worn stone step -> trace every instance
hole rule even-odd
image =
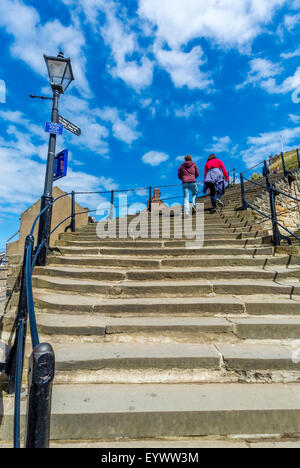
[[[220,367],[220,354],[210,345],[186,344],[170,344],[110,343],[105,343],[95,343],[55,344],[54,348],[56,359],[56,371],[97,370],[119,370],[123,371],[135,369],[139,370],[150,369],[155,373],[155,369],[194,369],[192,368],[218,370]]]
[[[102,439],[164,437],[223,436],[233,434],[298,434],[300,430],[300,413],[299,384],[269,384],[212,384],[208,385],[186,384],[152,384],[144,385],[134,384],[130,386],[126,385],[64,385],[54,387],[52,409],[51,440],[95,440]],[[13,412],[13,398],[5,399],[0,410],[3,415],[0,436],[1,440],[10,440],[12,432]],[[27,401],[23,401],[21,413],[24,422]]]
[[[34,271],[35,275],[39,276],[43,275],[47,276],[66,277],[70,279],[88,279],[112,281],[123,281],[126,279],[135,281],[172,280],[180,279],[184,280],[201,279],[211,280],[214,279],[253,279],[277,280],[300,279],[300,269],[289,268],[278,268],[275,270],[269,270],[250,267],[246,270],[245,268],[237,267],[194,268],[186,268],[150,270],[130,270],[108,271],[104,269],[88,268],[83,266],[80,268],[62,267],[36,267]]]
[[[239,255],[272,255],[274,250],[272,246],[268,247],[246,248],[223,247],[208,248],[175,248],[171,249],[169,248],[159,249],[155,248],[149,249],[136,249],[124,248],[120,249],[114,248],[104,248],[62,247],[59,249],[62,254],[71,255],[99,255],[114,256],[118,257],[123,256],[140,256],[147,257],[155,256],[160,258],[170,256],[184,257],[188,256],[188,257],[200,255],[218,255],[222,256]]]
[[[300,285],[292,283],[286,284],[281,284],[270,281],[244,280],[233,280],[229,281],[221,280],[210,281],[206,280],[195,280],[187,282],[178,281],[147,281],[141,282],[127,281],[114,284],[93,280],[78,280],[66,278],[55,277],[33,276],[33,283],[34,288],[78,293],[82,294],[96,294],[118,298],[123,296],[128,297],[166,297],[170,296],[181,297],[198,297],[207,296],[213,294],[224,295],[276,294],[289,296],[300,295]]]
[[[42,292],[37,290],[34,297],[36,306],[43,312],[72,314],[76,313],[85,314],[85,313],[108,316],[140,316],[167,315],[172,314],[172,316],[214,316],[218,315],[223,316],[232,315],[234,316],[246,313],[250,315],[264,316],[268,315],[279,316],[287,316],[300,315],[300,300],[296,298],[291,299],[276,295],[271,296],[265,295],[239,297],[239,298],[227,296],[196,298],[148,298],[144,299],[138,298],[109,299],[93,295],[76,295],[46,292]]]
[[[134,242],[136,241],[131,242],[113,241],[97,239],[91,241],[60,241],[57,245],[58,248],[69,246],[72,247],[95,247],[132,248],[140,249],[149,248],[176,248],[185,247],[185,241],[176,241],[176,240],[169,242],[168,241],[162,242]],[[240,246],[244,247],[251,246],[259,246],[268,244],[273,246],[271,237],[261,238],[257,238],[250,239],[232,239],[228,238],[216,239],[212,238],[204,240],[203,246]]]
[[[239,266],[248,267],[250,266],[255,267],[263,267],[265,268],[278,265],[285,266],[294,265],[298,265],[299,263],[293,255],[292,257],[286,256],[268,256],[268,257],[257,255],[259,256],[251,256],[239,255],[226,257],[226,261],[222,256],[213,256],[207,257],[204,255],[199,258],[191,258],[187,259],[183,258],[179,259],[161,259],[161,267],[181,268],[192,267],[220,267],[225,265],[228,267],[235,267]]]
[[[294,296],[292,300],[283,299],[277,296],[277,299],[268,297],[249,297],[249,296],[245,298],[245,307],[249,315],[254,315],[258,316],[265,315],[300,315],[300,301],[298,296]]]
[[[234,326],[234,330],[237,336],[242,339],[269,340],[267,339],[276,340],[286,340],[291,339],[298,340],[300,336],[300,319],[294,318],[249,318],[233,319],[231,320]]]
[[[276,370],[295,371],[300,371],[299,348],[298,351],[298,356],[294,355],[294,350],[288,346],[268,344],[243,344],[226,344],[217,344],[216,346],[218,350],[222,355],[225,366],[227,370],[245,371],[249,370],[254,371],[272,371]]]
[[[208,240],[212,238],[215,239],[253,239],[268,236],[268,231],[257,231],[241,233],[234,232],[234,229],[224,229],[220,230],[204,230],[204,238]],[[120,238],[103,240],[98,238],[96,234],[92,235],[81,235],[75,234],[60,234],[60,241],[91,242],[101,240],[102,242],[121,243],[126,245],[133,242],[142,244],[146,242],[149,244],[151,243],[155,244],[159,242],[155,239],[150,238],[145,240],[143,239],[137,239],[133,241],[131,238],[121,239]],[[174,243],[179,242],[175,239],[170,242]]]
[[[156,260],[127,258],[127,259],[108,257],[110,258],[105,258],[98,256],[94,257],[64,256],[49,256],[47,259],[47,265],[71,265],[94,266],[102,266],[122,268],[145,268],[149,269],[154,268],[160,268],[160,261]]]
[[[40,333],[52,335],[72,335],[81,337],[86,336],[90,336],[105,337],[113,335],[134,334],[147,334],[151,337],[156,334],[163,333],[167,333],[174,334],[178,333],[195,334],[228,334],[233,333],[233,324],[222,318],[197,318],[191,317],[187,318],[173,317],[146,317],[122,318],[106,317],[94,315],[90,316],[45,314],[38,314],[37,320]]]
[[[224,340],[233,342],[237,340],[297,340],[300,335],[300,319],[291,317],[285,318],[281,317],[275,318],[260,317],[252,318],[246,318],[192,317],[163,317],[159,316],[145,317],[118,318],[93,315],[89,316],[74,315],[38,314],[37,320],[39,332],[43,335],[52,335],[52,340],[56,337],[69,335],[81,339],[85,337],[107,338],[125,335],[132,335],[135,342],[137,338],[150,341],[154,340],[159,341],[159,336],[166,337],[170,340],[185,339],[185,342],[195,342],[195,339],[198,343],[209,342],[220,343]]]
[[[205,268],[224,267],[224,260],[222,256],[216,255],[188,258],[150,259],[144,259],[130,257],[126,258],[118,258],[99,256],[66,256],[48,256],[47,263],[48,266],[57,265],[91,267],[109,267],[113,268],[144,269],[175,268]],[[262,267],[267,268],[277,266],[299,266],[300,256],[289,256],[285,255],[279,256],[260,256],[238,255],[226,257],[226,267]]]
[[[133,299],[105,299],[99,296],[67,295],[66,294],[36,291],[34,296],[36,307],[44,312],[72,314],[77,313],[90,313],[107,316],[139,316],[159,314],[170,314],[180,316],[190,315],[197,314],[195,315],[209,316],[219,314],[240,314],[245,312],[244,301],[229,297],[211,298],[155,298],[143,299],[139,298]]]

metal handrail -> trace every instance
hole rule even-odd
[[[280,246],[282,240],[286,239],[289,245],[293,244],[292,243],[290,238],[281,234],[278,227],[280,227],[291,236],[300,242],[300,237],[291,231],[278,221],[277,217],[275,197],[278,195],[284,196],[300,204],[300,199],[296,198],[289,194],[278,189],[270,183],[268,175],[265,177],[266,181],[266,185],[263,185],[245,178],[241,172],[241,185],[242,199],[243,205],[242,209],[250,208],[254,210],[260,214],[265,218],[271,220],[273,227],[273,241],[275,246]],[[246,193],[249,191],[245,191],[244,183],[245,181],[249,182],[249,183],[260,187],[265,191],[269,193],[269,197],[271,217],[262,211],[257,208],[246,199]]]

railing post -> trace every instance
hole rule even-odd
[[[236,184],[236,169],[233,169],[233,184]]]
[[[277,222],[276,202],[275,197],[275,189],[273,185],[269,183],[269,179],[267,176],[267,187],[269,192],[270,208],[272,220],[273,237],[273,241],[275,246],[280,246],[282,238],[282,236],[279,230]]]
[[[242,173],[240,173],[241,187],[242,205],[242,210],[247,210],[248,206],[245,196],[245,190],[244,177]]]
[[[300,170],[300,160],[299,149],[297,149],[297,153],[298,167]]]
[[[283,151],[281,154],[282,164],[285,178],[287,176],[287,172],[285,162],[284,155]]]
[[[70,228],[71,226],[71,232],[75,232],[76,230],[76,222],[75,217],[76,219],[75,212],[75,191],[72,191],[71,196],[71,223]]]
[[[5,371],[8,376],[9,382],[9,394],[14,394],[16,387],[16,374],[17,356],[17,352],[19,337],[19,332],[21,325],[23,328],[23,351],[25,348],[26,330],[27,326],[28,310],[27,299],[26,276],[26,271],[27,251],[31,243],[33,247],[34,240],[33,236],[28,235],[26,238],[25,242],[23,263],[22,268],[22,272],[20,292],[19,299],[17,316],[16,321],[16,335],[14,343],[9,353],[6,365]],[[23,369],[23,361],[24,351],[22,357],[22,362],[21,366]]]
[[[109,219],[111,220],[113,219],[114,209],[114,190],[112,190],[111,193],[111,199],[110,214]]]
[[[52,398],[52,387],[55,370],[55,358],[53,350],[50,344],[44,343],[40,343],[32,352],[29,363],[28,376],[28,391],[27,414],[27,419],[25,439],[25,448],[49,448],[50,432],[51,406]]]
[[[150,185],[149,190],[149,198],[148,207],[148,211],[151,212],[152,210],[152,188]]]

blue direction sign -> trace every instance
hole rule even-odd
[[[64,126],[61,124],[50,122],[46,122],[45,127],[45,131],[48,133],[53,134],[62,135],[63,133]]]
[[[68,155],[68,150],[63,150],[63,151],[56,155],[55,159],[54,172],[53,177],[53,181],[55,181],[67,175]]]

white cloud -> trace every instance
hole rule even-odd
[[[211,40],[222,47],[236,47],[242,49],[250,43],[260,34],[265,26],[271,21],[276,10],[287,2],[286,0],[190,0],[152,0],[139,0],[139,10],[140,16],[149,21],[153,26],[157,27],[156,35],[166,41],[171,48],[176,49],[194,39],[201,37]]]
[[[289,128],[274,132],[264,133],[261,134],[257,137],[249,137],[247,141],[248,145],[249,145],[247,149],[241,152],[241,155],[248,168],[263,160],[267,158],[271,155],[279,154],[281,151],[281,139],[280,135],[284,136],[283,137],[285,146],[285,150],[292,149],[300,145],[300,127],[296,127],[294,128]]]
[[[0,213],[2,212],[19,214],[26,209],[41,196],[43,188],[46,167],[45,162],[47,155],[47,144],[43,143],[47,134],[43,133],[43,138],[34,131],[32,133],[28,132],[35,126],[19,112],[6,111],[0,113],[0,118],[6,121],[7,127],[7,132],[4,138],[0,137],[0,161],[1,173],[0,196]],[[64,190],[69,191],[73,190],[78,191],[100,191],[116,189],[118,185],[112,178],[103,176],[99,177],[80,171],[74,171],[70,165],[68,169],[68,174],[66,178],[60,180],[55,184]],[[91,195],[87,196],[79,197],[78,201],[96,209],[98,204],[102,202],[104,198],[97,195]],[[29,124],[26,134],[22,128],[24,122]]]
[[[157,43],[154,49],[157,60],[160,66],[166,70],[170,75],[175,87],[180,88],[186,86],[190,89],[205,89],[210,88],[213,82],[210,78],[208,73],[200,70],[200,66],[206,62],[202,48],[199,46],[194,47],[190,52],[184,52],[180,50],[166,50],[160,47]]]
[[[85,0],[78,5],[78,2],[73,0],[64,0],[64,3],[75,6],[75,8],[82,8],[87,19],[93,27],[95,33],[101,34],[105,43],[111,50],[112,64],[108,66],[109,72],[116,78],[120,78],[129,86],[138,91],[152,84],[153,76],[153,62],[147,57],[147,53],[139,45],[138,34],[131,29],[132,24],[127,18],[125,8],[112,0]],[[98,15],[100,12],[105,15],[105,22],[98,19]]]
[[[245,81],[241,84],[236,87],[237,89],[241,89],[251,84],[255,86],[256,85],[265,86],[269,81],[269,79],[281,74],[283,70],[281,66],[270,61],[266,59],[257,58],[250,61],[250,70]]]
[[[31,68],[36,72],[47,77],[45,62],[44,64],[43,53],[50,55],[56,55],[60,50],[64,50],[65,56],[71,57],[77,87],[84,96],[90,96],[91,94],[85,74],[86,60],[83,50],[85,43],[85,39],[82,32],[77,25],[73,24],[66,26],[56,19],[42,24],[40,16],[36,9],[30,6],[26,5],[20,0],[0,0],[0,27],[5,28],[6,32],[13,37],[13,42],[11,46],[11,52],[13,56],[22,60]]]
[[[300,45],[295,51],[288,53],[283,53],[282,52],[281,57],[286,60],[289,59],[294,58],[300,56]]]
[[[207,103],[204,103],[200,101],[190,105],[186,104],[183,108],[175,108],[174,112],[175,112],[176,117],[183,118],[188,118],[192,116],[202,116],[205,110],[207,110],[211,108],[211,104]]]
[[[287,31],[292,31],[300,22],[300,14],[297,14],[293,15],[287,15],[284,17],[284,21],[285,27],[289,30]]]
[[[214,153],[231,152],[229,151],[233,152],[236,150],[232,146],[231,138],[228,136],[222,137],[218,137],[214,136],[212,139],[213,141],[212,145],[205,151],[209,152]]]
[[[300,116],[298,115],[290,114],[289,116],[289,120],[294,123],[296,123],[300,122]]]
[[[161,152],[151,151],[143,155],[142,160],[145,164],[148,164],[154,167],[158,166],[169,159],[169,155],[166,155],[168,154]]]
[[[135,112],[134,114],[127,114],[123,115],[123,120],[119,111],[115,108],[106,107],[102,110],[99,110],[98,114],[101,119],[108,122],[112,123],[112,129],[114,137],[130,145],[142,135],[136,130],[138,123]]]
[[[260,87],[270,94],[285,94],[291,92],[299,87],[300,83],[300,66],[294,74],[288,77],[280,83],[277,82],[276,77],[282,74],[284,70],[282,66],[265,59],[256,58],[250,61],[250,70],[246,79],[243,83],[237,86],[236,89],[241,89],[249,85],[258,86]]]

